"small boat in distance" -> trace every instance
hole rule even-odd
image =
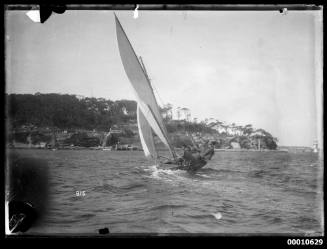
[[[152,86],[143,62],[141,58],[137,56],[120,23],[116,15],[115,14],[116,29],[118,45],[121,59],[123,65],[126,73],[133,88],[137,101],[137,121],[140,139],[145,156],[149,159],[155,162],[155,164],[166,168],[187,170],[192,169],[192,171],[196,170],[205,166],[207,162],[205,158],[201,158],[201,160],[195,160],[191,157],[189,157],[187,167],[181,167],[181,157],[178,157],[175,150],[170,141],[167,130],[163,122],[159,107],[154,94]],[[170,159],[159,155],[154,142],[153,131],[169,151],[170,155]],[[165,158],[169,160],[165,162],[160,162],[159,158]]]
[[[318,153],[319,151],[318,146],[318,142],[319,141],[315,140],[313,146],[313,151],[314,153]]]

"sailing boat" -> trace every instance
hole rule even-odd
[[[107,142],[109,138],[111,135],[111,127],[109,131],[109,132],[105,134],[102,144],[102,150],[105,151],[112,150],[112,149],[111,145],[110,147],[107,147]]]
[[[58,146],[57,138],[56,135],[55,131],[52,131],[51,140],[49,144],[48,143],[47,148],[53,150],[53,151],[57,150]]]
[[[120,55],[125,71],[134,90],[137,101],[137,120],[139,133],[142,146],[145,156],[155,161],[156,164],[162,165],[158,158],[164,158],[159,155],[156,149],[154,141],[154,132],[168,149],[170,153],[171,158],[168,162],[166,161],[165,167],[183,169],[183,167],[179,167],[178,162],[182,160],[177,155],[170,141],[167,130],[163,122],[159,107],[157,102],[148,76],[142,60],[138,58],[121,25],[116,15],[115,16],[117,38]],[[197,169],[205,165],[206,161],[202,160],[193,164],[193,169]]]

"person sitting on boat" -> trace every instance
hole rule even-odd
[[[193,144],[192,148],[191,146],[183,145],[183,148],[184,152],[182,156],[177,158],[176,163],[179,165],[177,169],[182,169],[190,171],[195,171],[201,168],[205,165],[206,165],[207,161],[211,159],[214,153],[213,145],[211,142],[208,147],[208,142],[203,145],[199,145]],[[200,146],[202,147],[200,150]]]
[[[208,142],[208,147],[202,151],[204,152],[201,153],[201,157],[206,160],[211,160],[212,156],[213,158],[214,152],[214,145],[211,141],[209,144]]]
[[[180,167],[182,169],[190,170],[194,170],[200,165],[205,165],[206,163],[201,156],[201,151],[198,145],[194,144],[192,145],[194,146],[189,146],[183,145],[184,153],[182,157],[182,161]]]
[[[184,155],[184,160],[189,163],[188,164],[187,170],[191,171],[195,171],[201,168],[205,165],[206,165],[208,160],[211,160],[214,154],[214,146],[212,142],[206,141],[203,145],[201,144],[195,151],[195,152],[189,154],[187,153],[185,157]],[[201,145],[201,150],[200,148]]]
[[[199,152],[194,153],[188,152],[187,151],[184,155],[183,160],[184,158],[184,168],[189,171],[195,171],[200,168],[201,168],[207,163],[204,159]]]
[[[182,148],[184,152],[183,155],[179,156],[181,155],[177,155],[177,158],[175,160],[171,160],[169,159],[164,162],[166,164],[171,164],[175,163],[180,166],[183,166],[184,158],[185,151],[187,151],[190,149],[184,144],[183,143]]]
[[[188,159],[192,153],[192,149],[191,147],[186,145],[187,144],[183,144],[182,147],[183,151],[183,155],[177,157],[175,161],[175,162],[179,167],[177,168],[181,169],[185,169],[189,164],[188,161],[184,160],[187,159]]]
[[[192,146],[191,152],[193,157],[195,158],[193,159],[200,159],[201,157],[201,151],[200,147],[196,146]]]
[[[182,146],[183,151],[183,155],[177,155],[177,159],[176,157],[175,160],[167,159],[168,160],[164,161],[164,164],[176,164],[181,167],[183,167],[185,160],[184,158],[185,154],[186,152],[186,154],[190,152],[191,150],[192,149],[188,146],[184,144]]]

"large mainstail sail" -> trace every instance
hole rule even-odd
[[[137,109],[138,121],[138,125],[142,146],[146,156],[156,159],[157,155],[154,145],[152,129],[160,139],[168,148],[173,158],[176,159],[176,154],[169,141],[168,134],[160,113],[159,107],[156,101],[151,85],[147,76],[125,33],[118,19],[115,14],[117,39],[121,58],[125,71],[135,91],[138,105]]]

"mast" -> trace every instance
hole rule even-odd
[[[139,59],[142,66],[144,72],[150,84],[149,84],[154,94],[153,88],[151,84],[151,82],[146,69],[143,61],[141,56],[139,56]]]
[[[142,67],[144,73],[148,81],[148,82],[153,94],[153,96],[155,96],[153,88],[149,77],[143,61],[141,56],[139,56],[139,60]],[[159,106],[157,101],[156,98],[154,98],[155,100],[156,105]]]

